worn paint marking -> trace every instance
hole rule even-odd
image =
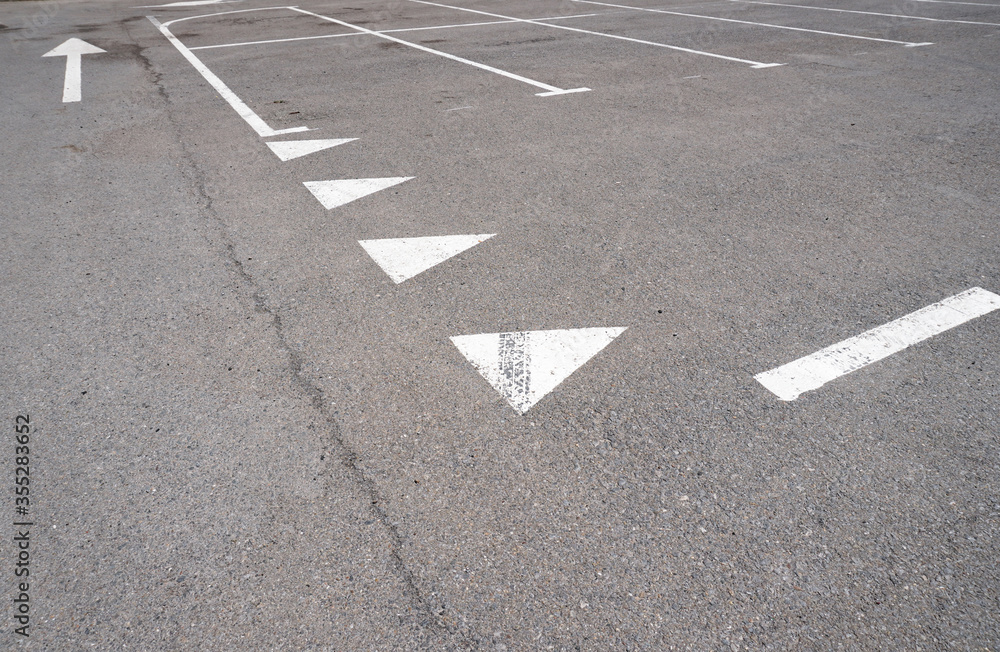
[[[181,54],[243,119],[262,137],[270,137],[290,133],[300,132],[310,130],[305,126],[276,130],[272,128],[249,107],[188,48],[170,32],[168,27],[170,23],[162,24],[153,16],[146,16]],[[237,12],[224,12],[227,13],[241,13],[254,10],[244,10]],[[185,19],[178,19],[170,22],[178,22]]]
[[[782,400],[792,401],[804,392],[814,390],[835,379],[864,367],[945,331],[1000,308],[1000,296],[976,287],[856,336],[779,367],[755,376],[756,380]]]
[[[524,413],[553,390],[569,376],[624,332],[626,328],[585,328],[580,329],[494,333],[451,337],[452,342],[490,384],[515,410]]]

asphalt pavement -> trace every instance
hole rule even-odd
[[[996,650],[1000,641],[1000,2],[925,0],[614,0],[310,0],[290,7],[258,0],[158,4],[56,0],[0,3],[2,173],[0,259],[0,417],[3,421],[2,648],[36,650]]]

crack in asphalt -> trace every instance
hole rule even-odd
[[[386,502],[374,480],[359,466],[360,456],[344,439],[340,431],[340,425],[328,407],[321,388],[309,381],[303,371],[303,358],[288,342],[281,315],[269,305],[264,293],[237,255],[224,222],[214,209],[213,200],[206,187],[203,174],[182,139],[177,138],[186,167],[181,172],[191,180],[207,214],[215,223],[222,239],[225,256],[232,265],[238,278],[249,288],[247,292],[255,312],[269,316],[279,347],[287,356],[292,383],[307,397],[312,408],[318,412],[326,423],[329,436],[323,446],[323,457],[333,452],[367,500],[372,514],[388,532],[390,540],[390,554],[394,568],[404,585],[404,591],[425,617],[417,622],[423,627],[457,640],[460,649],[476,648],[483,637],[464,632],[456,625],[449,624],[444,617],[447,609],[443,603],[438,610],[425,596],[425,592],[420,589],[416,576],[403,559],[404,538],[399,529],[393,522],[385,506]],[[161,82],[162,74],[156,70],[142,48],[136,45],[132,53],[147,72],[165,104],[174,104]],[[179,135],[180,129],[169,109],[166,113],[167,120]],[[124,31],[133,38],[123,20]],[[457,624],[458,618],[452,616],[451,620]],[[432,589],[430,595],[438,595]]]

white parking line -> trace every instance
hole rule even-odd
[[[780,399],[786,401],[795,400],[801,393],[816,389],[837,378],[885,358],[906,348],[959,325],[1000,308],[1000,296],[977,287],[946,299],[888,323],[772,370],[756,375],[755,379]]]
[[[911,0],[917,2],[937,3],[948,4],[980,6],[991,7],[1000,7],[1000,4],[981,3],[973,2],[962,2],[955,0]]]
[[[600,2],[589,0],[571,0],[575,2],[641,11],[712,20],[788,30],[812,33],[830,36],[849,38],[903,45],[907,47],[917,47],[933,44],[926,42],[910,42],[863,36],[818,30],[733,19],[657,9],[652,9]]]
[[[951,19],[940,19],[907,15],[882,13],[853,10],[842,9],[783,3],[771,2],[760,0],[730,0],[728,1],[752,4],[778,6],[802,9],[810,9],[846,13],[899,18],[936,22],[996,26],[1000,26],[1000,23],[985,22]]]
[[[284,134],[308,131],[309,127],[304,126],[277,130],[272,128],[240,99],[225,83],[207,68],[193,52],[171,33],[166,24],[161,24],[154,16],[146,16],[168,40],[230,105],[262,138],[270,137]],[[185,19],[179,19],[170,23],[177,22]]]
[[[599,36],[636,43],[655,46],[688,53],[748,64],[755,68],[767,68],[785,65],[780,63],[763,63],[719,54],[655,42],[560,25],[555,25],[539,21],[535,19],[524,19],[460,7],[419,0],[408,0],[417,3],[473,13],[520,22],[591,35]]]
[[[297,37],[213,45],[192,47],[191,50],[211,49],[242,46],[300,41],[346,37],[365,36],[365,32],[353,32],[351,33],[333,34],[303,37]],[[447,25],[379,30],[379,34],[448,29],[455,28],[484,26],[516,23],[515,19],[483,22]],[[563,16],[537,19],[540,20],[560,20],[574,18],[590,17],[600,15],[592,13],[572,16]]]
[[[546,92],[535,94],[543,97],[589,91],[590,88],[563,89],[483,64],[404,40],[362,27],[295,7],[290,7],[292,10],[353,29],[416,49],[498,74],[545,90]]]
[[[269,7],[255,8],[250,9],[225,11],[178,18],[162,24],[169,27],[169,26],[179,22],[204,18],[208,18],[226,15],[252,12],[278,10],[288,10],[289,6],[273,6]]]

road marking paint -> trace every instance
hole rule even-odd
[[[454,108],[445,110],[442,112],[449,112],[467,109],[474,108],[474,106],[468,106],[458,107]]]
[[[66,62],[63,94],[62,103],[80,102],[82,98],[82,54],[92,54],[105,53],[106,51],[77,38],[71,38],[43,55],[43,57],[53,57],[66,56]]]
[[[764,0],[729,0],[732,2],[739,2],[749,4],[754,4],[778,6],[805,9],[809,9],[877,16],[921,20],[935,22],[969,24],[993,26],[1000,26],[1000,23],[983,22],[952,19],[940,19],[898,14],[881,13],[853,10],[831,8],[763,1]]]
[[[451,341],[479,372],[507,401],[513,408],[523,414],[554,389],[570,375],[624,332],[627,328],[586,328],[580,329],[496,333],[450,337]]]
[[[983,3],[973,2],[962,2],[954,0],[912,0],[916,2],[939,3],[946,4],[969,5],[975,6],[996,7],[1000,7],[1000,4]]]
[[[295,7],[291,7],[292,10],[353,29],[416,49],[447,58],[451,60],[463,63],[540,88],[545,89],[545,93],[535,94],[542,96],[558,95],[567,93],[587,91],[591,89],[583,88],[566,90],[540,82],[486,65],[433,49],[352,24]]]
[[[132,8],[166,8],[185,7],[209,5],[234,3],[243,1],[241,0],[189,0],[185,1],[175,2],[166,4],[156,5],[137,6]]]
[[[320,202],[328,210],[348,203],[360,198],[399,184],[414,178],[415,177],[390,177],[383,178],[348,179],[304,182],[304,184]]]
[[[912,42],[870,37],[812,29],[748,21],[672,11],[637,7],[586,0],[573,0],[574,2],[641,11],[712,20],[795,31],[813,33],[823,35],[881,42],[902,45],[906,47],[916,47],[934,44],[926,42]]]
[[[192,47],[191,50],[201,50],[225,48],[246,46],[293,42],[336,38],[364,36],[364,34],[359,32],[352,32],[354,33],[331,34],[303,37],[297,37],[277,39],[272,39],[255,41],[208,45]]]
[[[902,317],[782,366],[753,377],[781,400],[792,401],[804,392],[814,390],[835,379],[880,360],[940,333],[1000,308],[1000,296],[976,287]]]
[[[701,75],[691,75],[693,76],[688,76],[681,78],[684,79],[690,79],[701,78]]]
[[[396,284],[401,283],[496,235],[497,234],[480,234],[476,235],[459,235],[370,240],[359,241],[359,243],[371,257]]]
[[[577,28],[561,25],[556,25],[531,19],[524,19],[460,7],[436,3],[425,0],[408,0],[416,3],[468,12],[520,22],[592,35],[600,36],[624,41],[665,48],[673,50],[747,64],[754,68],[767,68],[785,65],[778,63],[764,63],[703,51],[655,42]]]
[[[272,128],[251,109],[219,78],[206,67],[194,53],[172,34],[166,25],[160,23],[154,16],[146,16],[168,40],[243,119],[262,137],[270,137],[284,134],[308,131],[309,127],[304,126],[277,130]]]
[[[264,11],[283,10],[291,9],[287,6],[270,6],[272,7],[253,8],[249,9],[215,12],[208,14],[203,14],[183,17],[171,20],[162,24],[168,27],[174,23],[205,18],[209,18],[234,14]]]
[[[278,156],[281,161],[287,161],[326,149],[330,148],[356,140],[356,138],[348,138],[344,139],[305,140],[270,142],[266,143],[271,150]]]
[[[351,32],[353,33],[334,34],[253,41],[192,47],[191,50],[211,49],[277,43],[347,37],[366,36],[364,32]],[[378,34],[385,34],[447,29],[496,25],[516,23],[516,20],[499,20],[495,21],[407,28],[401,28],[386,30],[379,30]],[[602,15],[593,13],[568,16],[541,18],[535,20],[557,20]]]

